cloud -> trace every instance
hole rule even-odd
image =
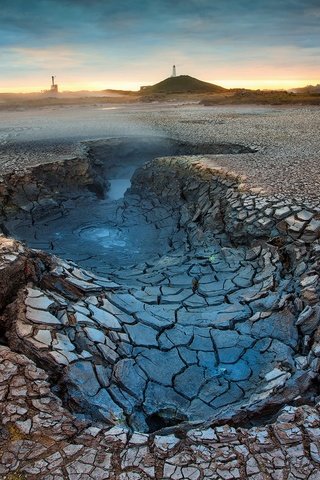
[[[160,66],[179,62],[192,70],[204,64],[211,64],[213,70],[226,66],[235,67],[257,65],[279,65],[292,70],[290,63],[297,67],[315,69],[315,58],[320,55],[319,0],[131,0],[1,0],[0,31],[0,53],[2,74],[9,78],[11,72],[47,72],[51,67],[60,72],[87,71],[93,74],[98,70],[107,73],[117,69],[129,77],[136,75],[135,68],[157,72]]]
[[[102,40],[114,39],[123,40],[134,36],[142,42],[161,37],[164,44],[168,38],[185,40],[187,34],[200,39],[237,39],[252,41],[269,36],[270,43],[286,37],[293,43],[298,42],[301,35],[309,35],[319,37],[319,31],[311,27],[317,27],[318,19],[314,12],[318,12],[319,6],[315,0],[298,1],[294,0],[228,0],[167,0],[117,0],[104,1],[100,0],[26,0],[12,0],[3,4],[0,25],[4,30],[17,32],[18,42],[23,34],[32,44],[38,37],[53,42],[65,40],[84,42],[93,41],[98,38]],[[297,35],[296,27],[300,29],[301,34]],[[11,35],[7,42],[14,41]]]

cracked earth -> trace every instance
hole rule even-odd
[[[262,195],[242,188],[242,177],[217,167],[219,154],[237,157],[255,149],[238,143],[211,146],[150,137],[120,138],[86,143],[81,156],[4,174],[1,185],[1,302],[0,391],[2,417],[0,471],[4,479],[175,479],[320,479],[319,407],[320,329],[319,287],[320,233],[320,209],[311,203],[284,199],[282,195]]]

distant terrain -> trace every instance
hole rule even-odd
[[[245,104],[274,105],[320,105],[320,94],[304,92],[298,93],[283,91],[242,90],[244,89],[239,90],[230,90],[224,94],[207,96],[200,101],[200,104],[207,106],[218,105],[223,105],[234,104],[238,105]]]
[[[29,94],[15,93],[9,94],[0,93],[0,110],[16,110],[21,109],[54,106],[82,105],[130,103],[139,100],[138,92],[126,92],[110,90],[105,90],[103,91],[91,92],[87,91],[77,92],[62,92],[55,96],[51,96],[47,94],[35,93]]]
[[[117,104],[124,104],[140,102],[148,103],[159,102],[186,102],[199,103],[204,106],[225,105],[248,105],[252,104],[261,105],[320,105],[320,85],[294,89],[289,91],[275,90],[226,89],[221,86],[206,82],[187,75],[182,75],[175,77],[170,77],[154,85],[141,87],[140,91],[131,91],[108,89],[97,91],[64,92],[53,95],[49,93],[31,93],[27,94],[17,93],[0,93],[0,110],[17,110],[21,109],[54,106]]]
[[[305,87],[292,89],[292,92],[297,93],[303,93],[316,94],[320,94],[320,84],[318,84],[314,86],[313,85],[309,85]]]
[[[186,75],[182,75],[175,77],[170,77],[152,86],[141,87],[140,94],[144,95],[147,94],[166,94],[189,93],[221,93],[227,91],[226,89],[220,86],[205,82],[193,77]]]

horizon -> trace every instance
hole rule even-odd
[[[221,86],[227,89],[239,88],[257,90],[288,90],[298,88],[302,88],[311,85],[317,85],[320,80],[314,79],[310,81],[305,80],[295,81],[294,80],[279,82],[271,80],[266,80],[261,82],[237,80],[232,81],[228,80],[210,80],[200,78],[200,80]],[[139,92],[141,86],[152,85],[170,77],[171,76],[156,80],[153,84],[149,82],[134,84],[124,84],[118,83],[107,86],[102,82],[98,84],[94,82],[82,85],[66,84],[59,84],[58,78],[56,81],[59,86],[59,93],[75,93],[83,91],[92,92],[99,92],[107,90],[115,90],[133,92]],[[20,87],[13,89],[9,87],[0,89],[0,94],[39,94],[50,87],[49,83],[48,85],[34,86],[24,89]],[[184,73],[183,73],[180,75],[189,75]]]
[[[51,75],[55,75],[61,90],[71,91],[112,89],[139,90],[140,86],[154,84],[170,75],[171,65],[176,63],[178,72],[229,88],[274,89],[296,88],[320,82],[320,31],[319,27],[320,11],[318,0],[268,0],[229,0],[228,5],[223,0],[178,0],[173,4],[168,0],[139,0],[133,4],[128,0],[111,0],[107,2],[100,0],[29,0],[27,4],[22,0],[12,0],[2,6],[0,22],[0,56],[1,60],[0,93],[29,93],[47,89]]]

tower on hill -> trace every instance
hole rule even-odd
[[[172,73],[172,77],[176,77],[176,67],[177,66],[173,65]]]
[[[52,76],[52,82],[50,90],[50,93],[56,93],[54,94],[58,93],[58,86],[59,85],[55,84],[55,78],[56,77]]]
[[[58,96],[59,91],[58,88],[58,84],[55,83],[55,76],[52,76],[51,78],[51,82],[50,89],[48,90],[42,90],[41,93],[48,95],[53,97]]]

